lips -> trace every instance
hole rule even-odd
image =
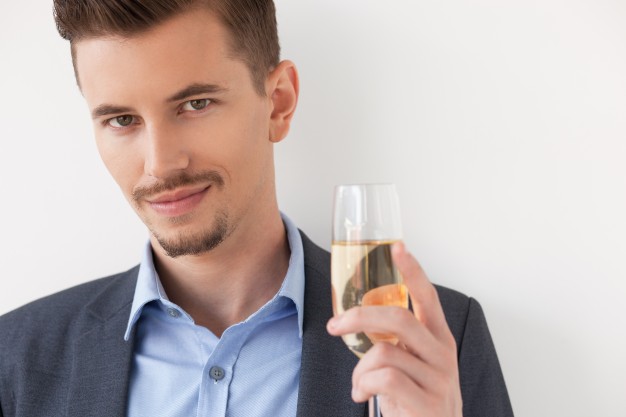
[[[198,187],[175,190],[171,192],[167,192],[148,199],[146,200],[152,209],[158,213],[165,216],[172,217],[180,216],[190,212],[195,208],[209,191],[212,186],[201,186],[203,187]]]
[[[209,188],[208,186],[204,186],[200,187],[196,187],[187,189],[182,189],[171,192],[164,193],[152,198],[147,200],[151,203],[166,203],[179,201],[189,197],[195,194],[203,191]]]

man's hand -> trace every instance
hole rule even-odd
[[[458,372],[456,343],[447,325],[437,292],[414,257],[406,251],[402,243],[395,243],[392,252],[393,260],[403,277],[411,298],[414,314],[404,308],[375,306],[353,308],[330,320],[327,327],[330,334],[337,336],[352,333],[390,333],[397,336],[399,343],[395,346],[384,342],[376,343],[363,357],[355,368],[352,380],[353,384],[352,397],[355,402],[365,401],[378,393],[382,412],[385,417],[462,417],[462,403]]]

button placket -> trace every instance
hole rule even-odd
[[[211,366],[209,373],[210,377],[214,380],[214,383],[216,383],[224,378],[225,374],[225,370],[222,368],[218,366],[213,366],[212,368]]]
[[[210,351],[209,357],[205,364],[202,387],[199,400],[199,409],[206,413],[201,416],[225,416],[230,393],[230,388],[234,375],[234,369],[238,356],[243,344],[250,332],[251,327],[249,323],[240,323],[230,327],[224,331],[214,347]]]

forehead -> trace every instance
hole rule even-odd
[[[74,44],[75,64],[81,87],[87,101],[98,100],[108,100],[111,96],[122,94],[123,90],[147,93],[157,90],[164,93],[195,82],[228,83],[243,70],[247,72],[243,63],[233,57],[230,52],[228,33],[219,20],[210,11],[196,9],[174,17],[143,33],[128,37],[116,36],[96,37],[79,40]]]

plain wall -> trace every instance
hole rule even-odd
[[[358,182],[395,182],[399,188],[407,244],[433,280],[477,298],[485,308],[517,416],[624,417],[626,385],[626,261],[626,3],[622,0],[468,1],[277,0],[283,56],[297,62],[302,86],[299,107],[289,138],[275,147],[280,207],[320,245],[329,248],[332,193],[335,184]],[[0,15],[0,262],[1,268],[0,313],[74,284],[129,268],[139,261],[146,232],[107,173],[96,151],[87,110],[74,81],[68,45],[55,34],[50,1],[3,2]]]

